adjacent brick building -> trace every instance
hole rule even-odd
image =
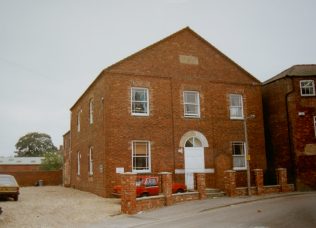
[[[40,168],[42,161],[43,157],[0,157],[0,172],[10,172],[29,171],[36,171],[40,170]]]
[[[70,185],[71,164],[71,158],[70,160],[71,152],[71,148],[70,131],[69,131],[63,135],[63,149],[62,147],[63,155],[63,162],[64,160],[63,167],[63,185],[67,187],[71,186]]]
[[[301,190],[306,189],[316,189],[316,95],[315,91],[316,73],[316,65],[295,65],[272,78],[264,83],[263,88],[263,98],[265,122],[267,150],[268,166],[269,170],[280,167],[287,168],[289,181],[296,184],[297,189]]]
[[[0,157],[0,174],[6,174],[13,175],[17,181],[20,186],[33,186],[37,184],[40,179],[44,185],[60,185],[62,182],[62,170],[49,171],[45,171],[41,169],[41,165],[43,157]]]
[[[251,169],[257,168],[266,169],[262,106],[261,83],[255,78],[189,28],[184,28],[176,33],[140,51],[105,69],[101,73],[71,108],[71,128],[64,138],[70,137],[70,183],[72,187],[107,197],[111,196],[113,186],[120,183],[120,172],[131,172],[156,174],[163,171],[175,173],[174,178],[185,181],[189,188],[194,188],[192,172],[206,172],[206,187],[224,188],[224,170],[237,169],[237,185],[246,185],[246,154],[244,121],[251,115],[256,117],[247,120],[248,144],[251,157],[250,164]]]

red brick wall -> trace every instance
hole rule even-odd
[[[63,171],[63,176],[64,186],[68,187],[70,186],[71,172],[71,153],[70,155],[71,149],[71,135],[69,130],[63,137],[63,156],[64,160]]]
[[[40,165],[0,165],[0,172],[4,173],[7,172],[15,172],[32,171],[36,171],[40,170]]]
[[[263,98],[265,117],[265,122],[267,149],[267,155],[269,169],[283,167],[288,170],[288,178],[290,183],[296,183],[298,189],[316,189],[315,185],[311,184],[311,180],[315,180],[316,166],[309,166],[309,161],[312,161],[316,153],[316,140],[313,122],[313,116],[316,116],[316,96],[306,97],[300,96],[300,80],[314,80],[316,84],[316,76],[313,77],[295,77],[282,79],[263,86]],[[288,114],[289,122],[287,122],[286,97],[286,93],[290,93],[287,100],[288,106]],[[305,166],[311,167],[307,172],[303,167]],[[298,115],[299,111],[305,114],[302,116]],[[315,149],[309,149],[311,145]]]
[[[263,99],[265,118],[265,126],[267,147],[267,153],[268,169],[271,170],[272,175],[270,177],[272,182],[276,183],[274,171],[275,168],[282,167],[286,168],[288,171],[290,181],[293,181],[294,177],[293,172],[293,164],[291,158],[289,142],[288,125],[286,112],[286,93],[290,92],[292,88],[290,82],[286,79],[282,79],[272,83],[263,86]]]
[[[119,174],[116,174],[116,167],[123,167],[125,172],[132,171],[132,140],[147,140],[151,142],[151,173],[157,173],[162,171],[169,172],[184,168],[184,153],[178,152],[180,139],[185,133],[192,130],[201,132],[208,139],[209,147],[205,148],[205,168],[216,168],[215,175],[206,175],[207,187],[223,186],[221,177],[225,169],[232,168],[231,141],[244,141],[243,120],[229,120],[229,94],[234,93],[242,94],[244,99],[244,110],[247,115],[255,114],[256,118],[248,121],[249,151],[252,157],[251,168],[266,168],[265,157],[261,95],[260,83],[222,54],[189,31],[183,31],[111,67],[102,73],[72,108],[71,129],[71,139],[72,143],[71,154],[72,171],[71,186],[105,196],[110,196],[113,186],[119,183]],[[136,117],[131,115],[131,87],[146,87],[149,91],[150,113],[149,117]],[[183,90],[194,90],[199,91],[200,97],[201,117],[197,119],[183,117]],[[90,144],[95,148],[95,174],[92,179],[88,177],[88,162],[87,154]],[[180,54],[185,55],[197,56],[199,60],[198,66],[178,63]],[[88,115],[88,103],[92,96],[95,100],[95,124],[89,126]],[[215,165],[215,158],[222,154],[226,155],[222,163],[229,166],[222,169]],[[82,108],[81,119],[81,130],[79,134],[76,129],[76,114]],[[81,164],[81,176],[77,177],[77,151],[82,153]],[[103,173],[96,168],[103,165]],[[100,102],[103,96],[104,100]]]
[[[147,198],[137,198],[136,201],[137,202],[136,206],[136,210],[139,211],[143,211],[151,209],[158,208],[165,206],[165,201],[166,201],[164,196],[162,195],[160,196],[153,197]]]
[[[0,174],[8,174],[14,176],[20,186],[34,186],[37,181],[39,180],[43,180],[44,181],[44,185],[61,185],[62,183],[62,170],[56,171],[43,171],[37,170],[39,171],[19,171],[13,172],[15,171],[9,172],[0,172]]]
[[[105,123],[104,119],[105,117],[105,108],[108,108],[105,94],[106,88],[104,84],[104,78],[102,77],[97,79],[95,83],[90,87],[87,92],[71,110],[71,153],[70,157],[71,173],[71,186],[82,190],[92,192],[101,196],[105,196],[105,181],[106,175],[105,175],[107,168],[105,165],[105,156],[107,156],[108,151],[105,146],[107,142],[107,138],[105,138]],[[93,146],[93,159],[94,161],[93,176],[89,176],[88,169],[88,158],[90,146]],[[93,124],[89,124],[89,100],[93,98],[94,104],[94,120]],[[81,169],[80,176],[77,175],[77,154],[79,151],[81,155]],[[80,132],[77,132],[77,114],[79,110],[82,110],[81,115],[81,127]]]
[[[316,167],[315,169],[316,163],[316,155],[312,155],[314,156],[301,156],[298,158],[297,165],[297,174],[298,172],[297,179],[297,185],[298,189],[305,190],[307,190],[316,189]]]

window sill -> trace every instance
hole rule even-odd
[[[200,117],[201,116],[197,116],[191,115],[193,116],[189,115],[184,115],[184,118],[195,119],[199,119]]]
[[[138,173],[136,174],[140,173],[138,174],[145,173],[151,173],[151,170],[132,170],[132,173]]]
[[[302,98],[303,97],[314,97],[316,95],[314,94],[302,95],[301,93]]]
[[[244,120],[244,117],[230,117],[230,120]]]
[[[148,114],[141,114],[133,113],[130,115],[135,116],[145,117],[150,115]]]
[[[234,167],[233,170],[236,171],[245,171],[248,169],[245,167]]]

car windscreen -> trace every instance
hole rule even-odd
[[[7,176],[0,176],[0,185],[5,186],[16,185],[16,184],[15,180],[11,177]]]

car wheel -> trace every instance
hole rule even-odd
[[[148,197],[150,195],[147,193],[142,193],[141,197]]]
[[[18,201],[18,195],[17,195],[13,197],[14,201]]]
[[[185,191],[183,189],[179,189],[175,192],[178,193],[183,193]]]

